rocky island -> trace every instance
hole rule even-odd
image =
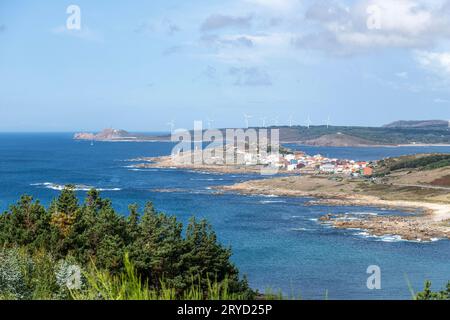
[[[170,141],[170,136],[164,135],[156,135],[134,134],[130,133],[124,130],[118,129],[109,128],[105,129],[98,133],[91,133],[83,132],[74,134],[74,139],[77,140],[102,141],[109,142],[115,142],[119,141],[126,142],[134,142],[157,141]]]

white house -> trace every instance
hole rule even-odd
[[[332,173],[335,171],[335,165],[331,164],[327,164],[329,163],[325,164],[324,164],[320,166],[320,170],[321,172]]]

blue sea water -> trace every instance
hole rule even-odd
[[[323,299],[327,290],[329,299],[411,299],[406,278],[415,290],[421,289],[425,279],[432,280],[437,289],[450,280],[450,241],[444,240],[427,243],[402,241],[393,237],[372,238],[357,230],[338,230],[319,224],[316,219],[327,213],[403,214],[395,211],[369,207],[311,206],[306,203],[311,199],[261,196],[247,196],[232,194],[216,194],[209,188],[216,185],[231,184],[251,178],[260,178],[255,175],[215,174],[169,169],[132,169],[128,159],[144,156],[168,155],[173,147],[171,143],[156,142],[150,143],[117,143],[74,141],[71,134],[0,134],[0,209],[4,210],[24,193],[32,195],[47,205],[58,193],[58,187],[68,183],[80,185],[80,189],[91,187],[101,188],[104,197],[111,198],[116,209],[126,216],[128,203],[143,204],[150,199],[160,211],[175,215],[184,223],[193,215],[207,218],[212,224],[221,242],[232,247],[234,254],[232,258],[243,274],[247,275],[251,286],[262,291],[268,288],[306,299]],[[363,160],[371,160],[403,154],[430,152],[450,152],[450,147],[352,148],[323,148],[306,147],[301,148],[310,154],[320,153],[327,156]],[[367,277],[366,270],[369,265],[378,265],[381,269],[381,290],[368,290],[366,284]],[[80,199],[85,196],[85,191],[79,190]]]

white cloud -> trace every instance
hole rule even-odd
[[[217,14],[213,14],[208,17],[202,24],[200,28],[203,31],[208,31],[221,29],[230,27],[241,28],[249,28],[251,24],[252,20],[252,16],[236,16]]]
[[[244,2],[246,2],[252,5],[256,5],[271,10],[286,12],[290,10],[292,10],[301,2],[298,0],[244,0]]]
[[[450,0],[366,0],[349,7],[329,1],[316,3],[309,7],[306,13],[306,19],[316,27],[316,31],[301,34],[293,41],[298,47],[324,50],[339,54],[347,54],[379,48],[426,48],[435,44],[441,39],[450,39]]]
[[[291,42],[292,34],[286,33],[236,33],[234,34],[228,34],[203,37],[201,39],[203,43],[213,47],[215,51],[212,55],[214,59],[226,64],[247,63],[255,65],[265,65],[269,59],[275,58],[284,59],[282,60],[299,57],[298,53],[292,50]]]
[[[234,85],[239,86],[272,86],[272,81],[270,75],[266,71],[256,67],[231,67],[228,74],[234,78]]]
[[[312,55],[307,49],[318,50],[328,55],[346,56],[371,53],[380,49],[404,49],[403,54],[413,53],[414,61],[427,70],[443,75],[450,79],[450,70],[448,54],[435,52],[439,48],[446,48],[450,43],[450,0],[364,0],[358,1],[336,0],[309,1],[285,0],[238,0],[239,5],[222,15],[207,15],[211,28],[204,28],[207,32],[201,32],[201,46],[207,45],[209,51],[203,55],[221,63],[232,65],[241,65],[265,67],[277,61],[289,61],[302,64],[314,62],[322,56]],[[423,89],[421,85],[414,83],[415,73],[401,70],[387,83],[390,87],[417,92]],[[443,86],[442,79],[429,78],[428,87],[441,90]],[[378,11],[376,28],[370,28],[369,24],[374,12],[367,9],[376,7]]]
[[[446,77],[450,77],[450,52],[442,52],[422,51],[418,51],[415,56],[418,63],[425,69],[439,75]]]
[[[438,98],[437,98],[433,100],[434,103],[439,104],[446,104],[450,103],[450,101],[446,99]]]

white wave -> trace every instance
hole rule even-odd
[[[197,170],[189,169],[185,169],[187,170],[183,170],[186,172],[199,174],[206,175],[213,175],[211,174],[218,175],[223,175],[222,173],[218,172],[212,172]],[[179,169],[176,167],[172,168],[175,169]]]
[[[221,178],[192,178],[189,180],[194,181],[222,181],[225,179]]]
[[[394,242],[405,242],[418,243],[422,243],[433,242],[441,240],[442,239],[437,238],[433,238],[429,241],[424,241],[421,239],[412,240],[408,240],[403,238],[399,235],[383,235],[381,236],[373,235],[366,231],[362,231],[355,234],[355,235],[360,236],[366,238],[374,239],[376,241],[393,243]]]
[[[340,221],[355,221],[360,220],[360,218],[349,216],[344,216],[340,217],[337,217],[333,220]]]
[[[279,203],[286,203],[286,201],[280,200],[263,200],[259,201],[259,203],[264,204]]]
[[[407,241],[400,236],[398,235],[385,235],[379,236],[371,234],[367,231],[361,231],[354,234],[357,236],[359,236],[365,238],[370,238],[376,240],[374,241],[390,242],[394,242]]]
[[[267,194],[263,194],[259,195],[255,195],[257,196],[271,198],[276,198],[280,196],[272,194],[265,195]]]
[[[97,188],[93,186],[86,185],[76,184],[73,190],[78,191],[88,191],[92,189],[96,189],[98,191],[121,191],[121,188]],[[29,185],[34,186],[39,186],[50,189],[58,191],[62,191],[66,186],[66,185],[57,184],[49,182],[46,182],[42,183],[34,183]]]
[[[392,242],[407,241],[407,240],[402,238],[401,236],[397,235],[383,235],[385,236],[380,236],[376,237],[377,239],[377,241],[388,242]]]
[[[301,227],[297,228],[291,228],[291,231],[311,231],[312,229],[305,228]]]
[[[365,215],[378,216],[378,213],[370,212],[346,212],[345,215]]]
[[[164,170],[149,168],[130,168],[127,170],[132,171],[138,172],[140,171],[147,172],[151,172],[162,171]]]

